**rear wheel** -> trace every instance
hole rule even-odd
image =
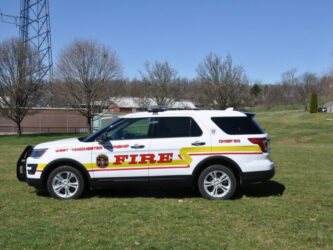
[[[65,199],[63,200],[71,199],[75,199],[79,197],[82,193],[84,189],[84,180],[82,174],[78,170],[73,167],[69,166],[62,166],[58,167],[52,171],[47,180],[47,187],[48,191],[52,197],[59,199]]]
[[[221,165],[212,165],[203,170],[200,175],[198,179],[198,185],[201,195],[205,198],[213,200],[223,200],[231,198],[235,192],[237,184],[236,178],[234,174],[230,169],[225,166]]]

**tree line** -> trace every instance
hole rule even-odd
[[[328,100],[333,97],[333,74],[328,73],[321,76],[308,72],[298,76],[295,68],[281,74],[281,82],[273,84],[265,84],[259,81],[250,81],[243,67],[234,63],[231,55],[222,56],[214,53],[209,53],[196,68],[197,76],[193,79],[182,78],[175,68],[166,61],[162,62],[145,62],[139,78],[130,80],[124,77],[121,64],[117,53],[110,47],[103,44],[96,40],[75,40],[61,50],[55,65],[54,79],[50,82],[40,79],[38,70],[43,66],[36,50],[21,42],[17,39],[13,38],[0,42],[0,113],[17,123],[18,135],[21,134],[21,122],[33,106],[71,107],[77,110],[87,118],[87,127],[91,133],[91,120],[95,114],[101,111],[102,104],[111,98],[115,99],[124,96],[133,97],[141,109],[146,109],[152,100],[159,105],[171,106],[177,100],[185,99],[193,101],[198,108],[223,109],[228,107],[241,108],[260,105],[271,106],[282,104],[303,104],[305,111],[308,107],[308,100],[313,92],[317,93],[320,98]]]

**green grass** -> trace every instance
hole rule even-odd
[[[308,114],[303,112],[287,111],[286,112],[260,113],[255,117],[268,132],[272,139],[272,160],[275,161],[277,173],[271,181],[261,184],[250,184],[241,189],[233,201],[210,201],[202,199],[195,191],[184,189],[156,189],[152,187],[145,189],[118,189],[106,191],[96,191],[87,195],[82,199],[71,201],[63,201],[55,200],[42,193],[36,193],[35,189],[17,181],[15,175],[15,163],[25,145],[66,137],[66,135],[56,136],[24,136],[20,139],[13,136],[0,136],[0,249],[91,248],[150,249],[239,249],[257,248],[264,249],[274,248],[293,249],[332,249],[333,243],[333,122],[325,119],[333,118],[333,114]]]
[[[296,144],[300,143],[323,144],[328,144],[333,145],[333,114],[319,113],[312,114],[300,111],[282,111],[278,112],[258,113],[255,117],[266,131],[267,131],[272,139],[273,144]]]
[[[292,105],[275,105],[271,107],[265,106],[258,106],[250,108],[249,107],[249,111],[254,112],[273,112],[277,111],[294,110],[304,110],[304,109],[303,105],[299,104],[296,104]]]

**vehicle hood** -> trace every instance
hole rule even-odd
[[[44,148],[49,148],[66,147],[73,146],[83,143],[79,141],[78,138],[70,138],[68,139],[64,139],[52,141],[47,142],[39,144],[38,144],[34,147],[35,149]]]

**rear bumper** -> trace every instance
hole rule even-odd
[[[257,182],[261,181],[265,181],[270,179],[274,176],[275,172],[275,170],[273,167],[271,170],[263,171],[247,172],[243,173],[242,178],[243,183]]]

